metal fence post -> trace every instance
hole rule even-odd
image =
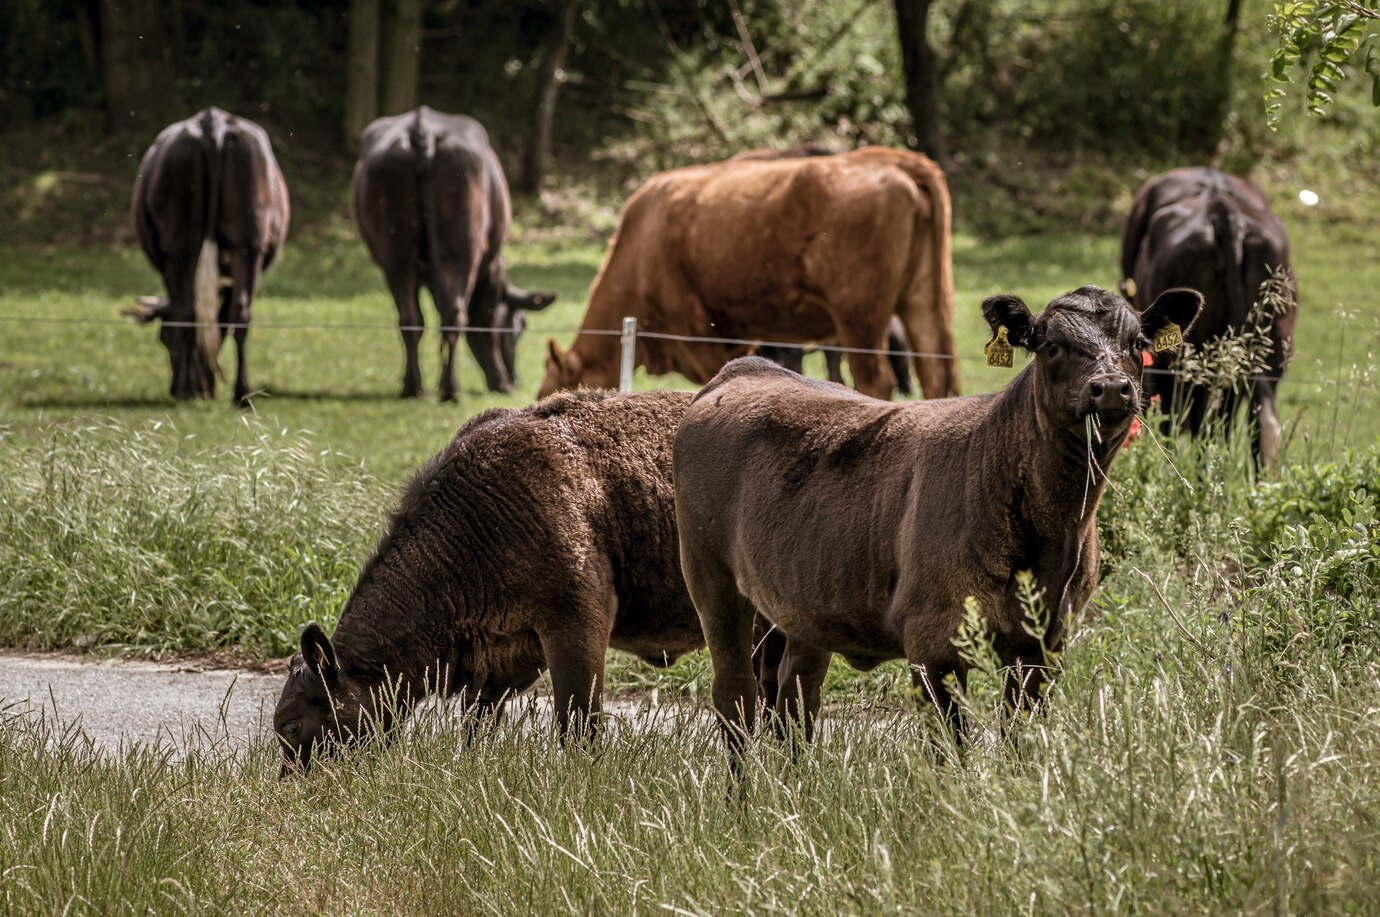
[[[635,362],[635,353],[637,320],[633,317],[623,317],[621,340],[621,356],[619,389],[620,393],[631,393],[633,389],[633,378]]]

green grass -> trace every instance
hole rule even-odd
[[[1151,569],[1185,625],[1180,633],[1140,577],[1115,574],[1103,593],[1100,616],[1076,632],[1045,710],[1000,738],[993,682],[974,684],[969,704],[978,739],[961,756],[935,744],[934,722],[897,692],[874,692],[866,705],[833,701],[821,740],[793,761],[771,740],[752,746],[743,783],[731,791],[720,741],[701,707],[663,706],[651,732],[618,727],[593,747],[561,750],[540,727],[520,718],[481,742],[464,746],[454,722],[429,710],[393,744],[323,764],[307,779],[280,781],[267,743],[236,754],[226,745],[177,755],[168,748],[141,748],[105,755],[30,719],[0,716],[0,900],[8,911],[122,908],[224,912],[689,913],[874,913],[883,911],[975,913],[1149,912],[1153,913],[1370,912],[1380,887],[1380,716],[1375,624],[1333,612],[1373,606],[1377,595],[1346,592],[1380,574],[1376,557],[1327,585],[1308,575],[1269,578],[1267,598],[1249,578],[1195,570],[1167,551]],[[1184,497],[1168,471],[1152,471],[1134,499],[1157,505]],[[1187,553],[1233,551],[1230,525],[1198,528]],[[1286,559],[1312,573],[1331,556],[1320,543]],[[1217,458],[1205,454],[1187,473],[1210,472]],[[1246,489],[1234,487],[1232,508],[1242,507]]]

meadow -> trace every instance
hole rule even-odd
[[[752,747],[745,782],[730,791],[721,743],[702,711],[709,667],[702,653],[664,671],[616,657],[610,686],[655,710],[656,729],[615,728],[591,748],[563,750],[521,721],[466,747],[450,719],[430,711],[394,743],[280,783],[271,747],[94,751],[81,737],[0,709],[0,901],[6,911],[145,910],[302,912],[931,912],[1373,912],[1380,883],[1380,658],[1380,521],[1374,505],[1380,462],[1373,362],[1380,345],[1380,243],[1366,225],[1300,205],[1284,187],[1272,190],[1293,235],[1303,304],[1281,407],[1287,442],[1281,469],[1257,477],[1245,445],[1142,439],[1118,459],[1101,513],[1104,583],[1062,655],[1065,668],[1039,716],[1007,724],[980,638],[967,705],[978,739],[960,753],[914,707],[903,666],[831,672],[823,739],[795,760],[769,740]],[[402,355],[392,305],[358,242],[342,229],[291,246],[265,283],[250,339],[255,411],[231,409],[224,385],[215,402],[175,404],[166,396],[167,362],[154,330],[117,319],[118,307],[159,284],[137,251],[11,247],[0,270],[0,644],[99,653],[215,653],[254,663],[286,655],[307,619],[331,624],[406,477],[476,410],[531,402],[549,335],[569,344],[603,248],[600,228],[547,226],[521,233],[508,255],[516,283],[561,294],[554,308],[532,316],[519,349],[520,388],[510,396],[489,396],[463,350],[460,405],[398,400]],[[993,241],[962,233],[956,241],[957,327],[966,392],[994,391],[1011,375],[982,363],[981,297],[1015,291],[1034,307],[1081,283],[1116,284],[1114,236],[1041,234]],[[437,348],[428,335],[422,373],[434,394]],[[685,384],[638,374],[638,387]]]

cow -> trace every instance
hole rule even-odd
[[[1206,305],[1188,340],[1198,346],[1230,334],[1258,330],[1263,334],[1251,336],[1257,349],[1257,368],[1250,378],[1251,413],[1254,421],[1253,450],[1258,465],[1271,466],[1277,459],[1281,428],[1276,408],[1277,384],[1290,359],[1297,308],[1293,292],[1281,303],[1261,305],[1273,314],[1253,313],[1263,285],[1276,270],[1290,271],[1290,242],[1282,222],[1272,213],[1265,193],[1246,180],[1207,168],[1181,168],[1152,179],[1139,190],[1124,230],[1121,256],[1122,290],[1141,309],[1169,287],[1186,286],[1201,291]],[[1158,356],[1145,388],[1151,396],[1158,395],[1171,418],[1182,411],[1190,433],[1199,434],[1216,418],[1228,429],[1238,401],[1234,391],[1222,392],[1220,409],[1214,419],[1212,386],[1176,382],[1172,354]]]
[[[133,193],[133,216],[138,239],[147,258],[162,275],[167,298],[142,300],[139,308],[124,311],[143,323],[161,319],[160,340],[168,351],[172,370],[171,395],[180,399],[214,396],[216,375],[220,375],[219,352],[225,332],[233,328],[238,362],[232,400],[241,407],[250,405],[250,385],[246,364],[246,344],[252,304],[262,273],[273,263],[285,240],[290,217],[289,193],[266,132],[256,123],[212,107],[162,130],[142,159]]]
[[[600,708],[605,652],[612,645],[660,666],[703,645],[699,622],[681,578],[670,467],[673,433],[693,394],[663,390],[632,395],[585,391],[560,394],[522,410],[492,409],[477,415],[413,478],[386,532],[362,570],[331,637],[315,623],[305,627],[274,717],[286,771],[307,766],[323,747],[350,743],[375,728],[387,730],[428,691],[462,696],[475,716],[497,718],[506,697],[529,687],[545,667],[549,669],[561,734],[583,730]]]
[[[704,385],[730,358],[745,353],[753,340],[805,344],[836,340],[846,347],[869,351],[883,349],[891,316],[902,319],[910,350],[942,356],[915,358],[916,370],[927,398],[957,394],[959,383],[951,325],[953,302],[949,195],[942,171],[924,155],[888,149],[870,148],[833,156],[744,159],[678,169],[655,176],[634,193],[622,211],[619,227],[593,286],[580,334],[568,352],[549,341],[547,375],[539,394],[582,385],[611,386],[619,380],[619,342],[613,333],[626,315],[637,318],[639,331],[711,340],[674,341],[638,335],[635,361],[655,374],[676,371]],[[858,390],[887,398],[893,390],[892,372],[878,353],[850,352],[846,355]]]
[[[503,248],[511,218],[511,204],[505,176],[483,126],[470,117],[441,113],[422,105],[414,111],[373,121],[361,134],[361,150],[352,181],[352,214],[371,256],[382,270],[397,309],[405,351],[402,398],[417,397],[422,391],[417,352],[423,326],[418,296],[421,286],[429,289],[440,318],[443,357],[438,393],[443,401],[456,400],[455,350],[461,326],[477,329],[465,331],[466,341],[481,369],[489,392],[509,392],[516,378],[515,342],[525,327],[524,312],[547,308],[557,297],[551,292],[530,293],[508,283]]]
[[[1167,322],[1189,328],[1203,300],[1194,290],[1168,290],[1142,315],[1114,294],[1088,285],[1054,299],[1037,317],[1015,295],[990,296],[981,306],[992,331],[1036,356],[1000,393],[932,401],[886,403],[828,382],[809,380],[756,356],[733,361],[696,395],[675,436],[673,474],[683,573],[702,625],[713,666],[712,700],[734,752],[755,723],[757,684],[753,674],[754,616],[759,614],[785,635],[785,652],[777,670],[775,712],[810,742],[820,706],[820,689],[833,652],[864,671],[898,656],[909,662],[917,692],[936,706],[961,740],[964,725],[949,680],[963,685],[967,666],[954,642],[971,596],[981,610],[998,656],[1011,673],[1004,688],[1009,703],[1024,709],[1036,703],[1071,618],[1086,604],[1098,580],[1099,548],[1095,517],[1110,466],[1141,407],[1141,354]],[[1042,636],[1028,629],[1019,594],[1028,570],[1049,614]]]

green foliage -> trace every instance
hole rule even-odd
[[[1295,70],[1306,74],[1306,108],[1311,115],[1320,116],[1325,114],[1341,84],[1347,77],[1347,67],[1364,55],[1364,72],[1371,77],[1371,104],[1380,107],[1380,32],[1376,28],[1380,13],[1353,0],[1326,3],[1321,0],[1275,3],[1271,21],[1280,36],[1280,45],[1271,59],[1270,75],[1276,83],[1293,84]],[[1267,117],[1272,129],[1278,125],[1286,88],[1280,86],[1266,92]]]

